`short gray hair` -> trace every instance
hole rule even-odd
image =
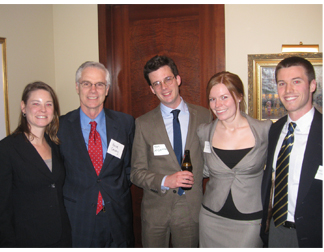
[[[90,61],[86,61],[77,69],[75,79],[76,83],[80,84],[79,83],[79,81],[81,77],[83,70],[89,67],[92,67],[103,70],[106,74],[105,78],[106,80],[107,88],[110,87],[111,83],[110,80],[110,76],[109,72],[106,67],[102,64],[98,62]]]

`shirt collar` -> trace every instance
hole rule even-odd
[[[82,110],[81,108],[80,110],[80,114],[81,128],[86,128],[91,127],[89,123],[92,121],[96,121],[97,123],[97,127],[100,127],[101,125],[105,125],[105,115],[104,110],[101,111],[96,118],[92,120],[92,119],[87,116]]]
[[[312,122],[314,116],[315,110],[313,106],[310,111],[309,111],[304,115],[296,121],[293,121],[288,114],[288,119],[286,125],[288,130],[288,126],[290,122],[295,122],[297,126],[296,125],[296,130],[302,132],[308,132]]]
[[[174,109],[170,108],[161,103],[160,102],[160,106],[161,112],[163,117],[171,116],[173,117],[173,115],[171,113],[172,109],[173,111]],[[181,101],[177,108],[175,108],[175,109],[179,109],[180,111],[185,112],[187,111],[187,107],[185,103],[182,98],[183,97],[180,97]]]

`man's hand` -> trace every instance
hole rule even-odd
[[[191,172],[187,171],[180,171],[168,176],[165,178],[164,185],[165,187],[174,188],[183,187],[187,188],[191,188],[194,183],[194,180],[193,175]]]

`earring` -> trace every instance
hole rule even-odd
[[[23,117],[26,117],[26,114],[24,113],[22,113]]]

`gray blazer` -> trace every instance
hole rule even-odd
[[[252,118],[246,114],[242,113],[247,119],[255,139],[255,145],[252,149],[236,166],[231,169],[226,166],[214,151],[211,145],[214,131],[218,122],[218,118],[212,123],[201,125],[198,129],[197,133],[199,138],[201,147],[204,151],[204,159],[205,163],[204,172],[204,176],[210,178],[206,185],[206,189],[203,200],[203,204],[210,209],[217,212],[222,208],[230,191],[231,191],[233,200],[237,209],[242,213],[247,214],[262,210],[261,197],[261,183],[263,174],[263,170],[267,157],[268,135],[269,129],[272,123],[270,120],[264,121],[260,121]],[[206,146],[205,141],[211,143]]]
[[[165,191],[161,191],[161,183],[164,176],[173,174],[180,171],[180,167],[170,142],[161,113],[160,106],[136,119],[136,128],[131,161],[132,167],[130,176],[132,183],[144,189],[142,204],[142,219],[149,215],[153,215],[157,218],[169,218],[166,213],[165,209],[169,209],[172,205],[173,200],[177,193],[178,189],[172,189]],[[186,199],[191,210],[191,216],[194,221],[198,221],[198,216],[203,194],[202,191],[202,181],[203,159],[202,152],[200,148],[199,141],[196,133],[197,129],[200,124],[210,122],[212,118],[209,110],[205,108],[187,103],[190,115],[188,132],[187,136],[185,149],[189,149],[191,154],[191,159],[193,166],[193,172],[195,183],[190,191],[186,191]],[[154,155],[153,145],[164,144],[169,154],[165,155]]]

